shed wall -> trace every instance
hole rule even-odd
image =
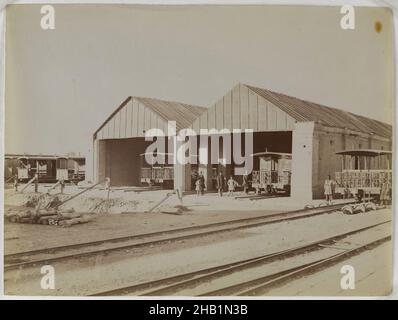
[[[193,122],[192,128],[197,132],[201,129],[239,129],[243,130],[247,129],[251,129],[255,132],[266,131],[290,131],[294,128],[295,121],[292,117],[278,108],[273,104],[257,94],[244,85],[239,84],[229,91],[211,107]]]
[[[161,129],[165,133],[167,133],[167,121],[166,121],[142,103],[133,97],[125,103],[125,105],[116,113],[112,117],[97,133],[97,139],[121,139],[139,137],[144,137],[147,130],[152,129]]]

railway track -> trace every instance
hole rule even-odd
[[[7,271],[66,260],[106,254],[120,250],[133,249],[151,246],[199,237],[206,236],[222,232],[227,232],[242,229],[249,228],[296,219],[300,219],[329,213],[337,211],[347,204],[337,204],[331,206],[316,208],[311,208],[277,213],[260,216],[201,225],[167,230],[144,234],[113,238],[96,241],[68,245],[41,249],[4,255],[4,270]]]
[[[288,195],[275,194],[271,194],[265,195],[267,194],[263,194],[261,195],[257,195],[249,197],[249,200],[253,201],[267,199],[273,198],[277,198],[288,197]]]
[[[277,198],[288,197],[288,195],[282,194],[250,194],[246,195],[242,195],[236,196],[233,198],[238,200],[240,199],[259,200],[266,199]]]
[[[323,239],[310,243],[289,249],[244,260],[209,268],[152,281],[96,293],[90,296],[120,296],[125,295],[148,296],[158,296],[175,294],[179,291],[194,288],[202,284],[239,272],[248,272],[255,267],[264,266],[275,261],[282,260],[305,253],[313,252],[327,248],[336,242],[350,236],[366,232],[374,228],[390,223],[391,219],[382,222]],[[391,235],[379,237],[338,253],[306,263],[269,274],[253,279],[218,289],[204,292],[198,296],[256,295],[267,290],[278,284],[289,281],[301,275],[308,274],[315,271],[332,265],[348,257],[377,246],[391,239]]]

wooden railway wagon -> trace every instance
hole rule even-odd
[[[141,158],[141,175],[140,179],[142,184],[150,186],[156,185],[157,186],[161,186],[166,189],[173,189],[174,183],[174,169],[173,165],[168,163],[168,156],[171,154],[165,153],[144,153],[140,154]],[[162,159],[161,163],[148,163],[146,159],[148,156],[152,156],[158,159]]]
[[[17,158],[19,162],[17,170],[18,172],[18,179],[21,181],[27,181],[34,177],[37,172],[40,182],[51,182],[56,181],[63,178],[66,179],[67,177],[67,169],[62,167],[66,166],[66,158],[63,158],[55,156],[21,156]]]
[[[67,162],[68,176],[68,180],[75,182],[83,181],[85,178],[85,158],[83,157],[68,157]]]
[[[4,162],[4,177],[5,181],[11,181],[14,176],[14,175],[18,173],[18,164],[19,162],[17,158],[15,157],[6,156]]]
[[[76,182],[84,180],[85,176],[84,166],[85,158],[81,157],[76,157],[70,158],[62,156],[26,155],[21,156],[6,156],[7,168],[6,167],[7,176],[6,180],[12,180],[12,175],[17,174],[19,180],[23,182],[28,181],[34,177],[37,172],[40,182],[54,182],[62,179],[66,181],[72,181]]]
[[[335,193],[345,195],[348,191],[353,195],[362,197],[366,195],[380,195],[381,184],[386,180],[392,186],[392,172],[391,168],[392,156],[392,152],[384,150],[364,149],[358,149],[356,150],[348,150],[337,152],[336,154],[341,156],[342,166],[342,172],[335,172],[335,180],[336,184]]]
[[[282,192],[286,194],[290,194],[291,178],[291,163],[292,157],[290,153],[283,153],[269,152],[262,152],[253,154],[255,167],[259,170],[252,170],[252,187],[256,189],[258,193],[263,190],[269,193],[275,193]]]

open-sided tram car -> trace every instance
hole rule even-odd
[[[336,154],[341,156],[342,168],[342,172],[335,172],[335,180],[336,184],[335,193],[344,195],[349,191],[352,195],[362,197],[368,195],[380,195],[381,184],[386,180],[392,186],[392,172],[391,168],[392,156],[392,152],[384,150],[364,149],[339,151]]]
[[[269,193],[275,193],[282,192],[286,194],[290,194],[291,180],[291,163],[292,157],[290,153],[267,152],[262,152],[253,154],[255,167],[259,170],[252,170],[252,187],[256,189],[259,193],[263,190]]]
[[[174,169],[172,164],[168,164],[168,159],[169,153],[156,153],[158,154],[151,153],[155,156],[159,157],[164,157],[164,164],[155,163],[153,164],[149,164],[144,157],[151,154],[149,153],[144,153],[139,156],[141,156],[141,175],[140,179],[142,184],[152,186],[154,185],[161,186],[166,189],[172,189],[174,185]]]

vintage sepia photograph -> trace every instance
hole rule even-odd
[[[5,7],[4,175],[3,184],[4,294],[8,296],[137,297],[369,297],[390,296],[393,288],[393,142],[395,99],[394,16],[391,7],[288,5],[169,5],[117,4],[10,4]]]

